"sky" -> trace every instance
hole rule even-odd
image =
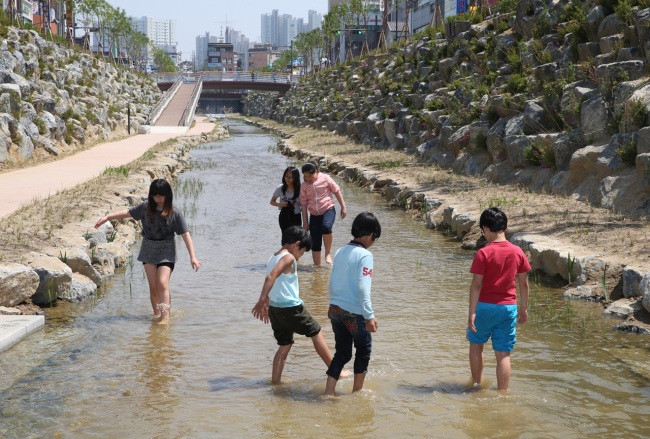
[[[323,15],[327,13],[328,0],[185,0],[105,0],[115,8],[125,9],[127,16],[139,17],[148,16],[157,19],[175,19],[177,27],[177,39],[183,60],[191,60],[192,53],[195,49],[195,38],[208,32],[212,35],[220,35],[222,27],[225,33],[226,24],[243,33],[252,41],[259,41],[261,32],[261,14],[271,13],[273,9],[277,9],[280,15],[289,14],[296,18],[303,18],[306,22],[308,18],[307,10],[314,10]]]

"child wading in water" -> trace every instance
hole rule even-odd
[[[328,370],[325,394],[333,396],[344,365],[351,360],[353,345],[355,348],[353,393],[363,388],[372,349],[372,333],[377,331],[378,327],[373,311],[370,297],[373,268],[373,255],[368,249],[381,235],[381,227],[378,220],[372,213],[365,212],[358,215],[353,222],[351,232],[354,239],[337,251],[333,263],[329,286],[330,304],[328,313],[335,337],[335,354]]]
[[[340,188],[329,175],[320,173],[315,163],[309,162],[302,166],[304,181],[300,187],[300,202],[303,220],[303,226],[310,231],[313,246],[312,253],[313,263],[317,266],[321,264],[321,252],[323,245],[325,249],[325,260],[328,265],[332,263],[331,249],[333,241],[333,235],[332,231],[336,215],[332,194],[336,197],[341,207],[341,220],[347,216],[347,209]]]
[[[297,262],[311,247],[311,239],[309,233],[303,228],[299,226],[291,226],[283,231],[281,243],[283,247],[271,256],[267,264],[267,273],[258,302],[252,309],[252,315],[266,323],[270,322],[279,347],[274,358],[272,372],[272,383],[279,383],[287,357],[294,341],[293,334],[297,333],[311,338],[316,351],[326,365],[329,366],[332,360],[332,355],[322,334],[320,325],[316,322],[305,308],[299,296],[299,290],[297,270]]]
[[[483,352],[484,345],[491,337],[497,363],[496,370],[498,390],[507,390],[511,374],[510,355],[516,341],[516,323],[526,323],[528,312],[528,299],[529,291],[527,274],[531,267],[522,249],[506,240],[507,215],[499,209],[494,207],[483,211],[480,217],[479,225],[488,243],[476,253],[470,271],[473,275],[470,290],[468,326],[466,336],[470,343],[469,356],[473,385],[478,388],[481,384],[484,361]],[[515,278],[519,285],[521,300],[519,311],[517,307],[517,295]]]
[[[95,225],[95,229],[108,221],[132,217],[132,218],[141,221],[143,238],[140,252],[137,259],[143,263],[149,286],[151,303],[155,317],[160,318],[159,323],[168,324],[171,304],[169,282],[176,260],[175,234],[180,235],[185,243],[188,251],[192,267],[195,271],[200,268],[201,263],[194,254],[193,242],[186,222],[181,213],[173,208],[173,193],[170,185],[165,179],[156,179],[151,183],[147,201],[129,209],[111,213],[99,219]]]

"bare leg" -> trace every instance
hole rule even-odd
[[[158,303],[157,292],[157,269],[156,265],[150,264],[144,264],[144,267],[148,282],[150,295],[150,299],[155,319],[160,317],[160,312],[157,308]]]
[[[360,374],[354,374],[354,379],[353,390],[351,391],[356,392],[362,390],[366,375],[366,373],[362,373]]]
[[[483,349],[483,345],[481,344],[470,343],[469,353],[470,367],[472,376],[473,384],[476,385],[480,385],[482,378],[482,374],[484,363]]]
[[[169,322],[171,303],[171,299],[169,287],[169,283],[172,271],[170,267],[162,266],[157,268],[157,298],[160,310],[161,317],[158,323],[161,324],[168,324]]]
[[[331,251],[333,240],[333,234],[324,234],[323,237],[323,241],[325,249],[325,262],[328,264],[332,264],[332,260]]]
[[[497,379],[498,390],[502,391],[506,391],[508,388],[510,379],[511,371],[510,356],[510,352],[505,352],[495,351],[497,363],[496,371]]]
[[[315,349],[318,354],[327,366],[329,367],[332,360],[333,356],[327,345],[321,330],[316,336],[312,337],[312,341]],[[338,378],[347,378],[353,374],[348,370],[343,370]]]
[[[314,265],[319,266],[321,265],[321,252],[319,251],[312,251],[312,254]]]
[[[279,346],[274,358],[273,364],[272,375],[272,383],[280,383],[284,366],[286,362],[287,357],[292,346],[290,343],[289,345]]]
[[[335,396],[335,390],[337,382],[337,380],[336,379],[329,376],[328,376],[326,384],[325,395],[330,396]]]
[[[315,349],[318,354],[327,366],[329,367],[333,357],[321,331],[317,334],[311,338]]]

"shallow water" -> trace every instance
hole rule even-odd
[[[197,199],[177,188],[175,204],[186,212],[202,269],[192,273],[182,240],[177,242],[180,259],[172,277],[172,324],[167,328],[151,323],[147,284],[140,263],[135,263],[113,279],[99,298],[79,304],[64,304],[47,310],[46,327],[0,356],[0,438],[150,437],[155,438],[272,437],[353,437],[520,438],[649,437],[647,400],[650,395],[648,337],[612,332],[613,320],[601,319],[599,306],[561,301],[559,292],[533,287],[535,304],[529,322],[518,329],[518,343],[512,356],[513,374],[508,395],[495,392],[493,354],[486,348],[486,390],[466,391],[469,374],[465,333],[471,252],[458,250],[458,243],[387,207],[384,199],[347,184],[342,185],[350,216],[335,223],[335,249],[348,242],[352,218],[363,210],[373,211],[382,222],[382,237],[372,249],[375,256],[373,302],[380,328],[373,338],[373,354],[364,392],[351,394],[351,378],[338,383],[339,398],[324,398],[325,368],[307,339],[298,336],[286,366],[283,385],[270,385],[271,361],[276,349],[270,326],[253,319],[250,312],[260,293],[267,258],[280,247],[277,211],[268,202],[289,160],[275,151],[276,137],[231,120],[231,139],[192,150],[196,167],[179,178],[189,188],[204,184]],[[333,337],[326,318],[328,269],[311,267],[309,252],[299,263],[300,292],[313,316],[322,323],[326,339],[333,347]]]

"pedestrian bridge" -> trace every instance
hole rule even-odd
[[[271,73],[243,72],[211,72],[187,73],[163,73],[150,75],[165,94],[161,100],[151,111],[149,121],[150,125],[163,126],[188,126],[193,119],[200,98],[210,98],[215,99],[227,97],[240,100],[242,95],[250,90],[269,91],[284,93],[290,89],[292,83],[298,79],[291,75]]]

